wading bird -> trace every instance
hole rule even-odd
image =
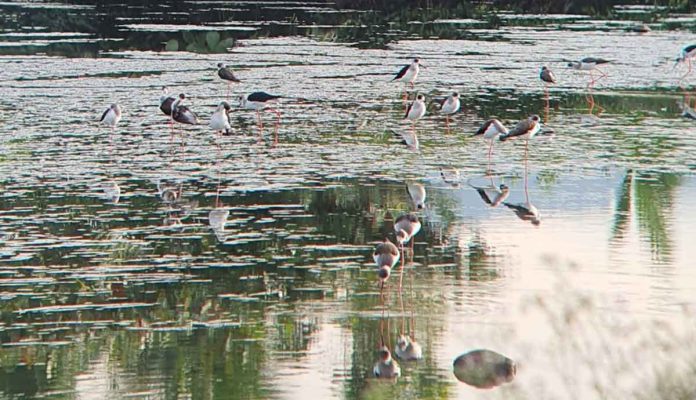
[[[598,66],[606,64],[610,62],[610,61],[599,58],[588,57],[578,61],[572,61],[568,63],[567,66],[576,70],[586,71],[590,71],[590,82],[588,83],[588,87],[592,87],[597,81],[608,76],[607,74],[598,68]],[[599,72],[600,76],[595,79],[593,72],[595,70]]]
[[[483,138],[489,142],[488,159],[488,170],[490,170],[491,159],[493,144],[495,139],[499,136],[508,134],[508,129],[497,119],[490,119],[481,126],[478,131],[474,133],[474,136],[483,135]]]
[[[449,132],[450,126],[449,128],[449,123],[450,115],[454,114],[459,110],[461,105],[458,92],[454,92],[449,96],[441,103],[441,107],[440,112],[446,115],[446,128]]]
[[[415,135],[415,127],[416,121],[424,116],[426,111],[425,101],[425,97],[421,94],[416,96],[416,100],[411,103],[405,113],[404,120],[408,120],[412,121],[412,131]]]
[[[267,109],[270,111],[275,112],[277,116],[276,128],[279,127],[281,115],[277,109],[269,107],[273,104],[276,103],[282,96],[273,95],[263,92],[255,92],[245,96],[243,95],[239,97],[240,107],[250,110],[254,110],[256,113],[259,130],[263,131],[263,123],[260,115],[260,111]]]
[[[397,264],[400,258],[400,253],[397,246],[390,242],[386,237],[382,243],[378,244],[373,254],[373,258],[378,270],[378,275],[382,289],[386,280],[390,277],[392,268]]]
[[[193,125],[198,124],[198,117],[187,107],[181,104],[186,98],[185,94],[181,93],[178,99],[175,100],[172,105],[171,114],[172,119],[176,122]]]
[[[391,81],[402,81],[405,85],[410,84],[411,88],[414,89],[414,83],[418,75],[420,68],[420,60],[416,57],[412,62],[412,63],[404,66],[395,76]]]
[[[397,218],[394,224],[394,229],[396,233],[397,242],[401,247],[403,253],[404,244],[411,242],[410,248],[413,249],[415,239],[412,238],[420,231],[422,226],[416,214],[410,213],[408,214],[404,214]]]
[[[500,141],[505,141],[512,138],[519,137],[525,137],[525,150],[524,161],[525,173],[524,186],[526,198],[529,199],[528,188],[528,146],[529,140],[533,137],[540,131],[541,125],[540,119],[538,115],[532,115],[526,119],[521,121],[511,130],[506,134],[500,136]]]
[[[216,110],[211,117],[209,125],[211,129],[215,130],[218,135],[226,134],[225,135],[230,134],[231,127],[228,114],[231,108],[229,104],[223,101],[219,105]]]
[[[109,106],[103,113],[100,119],[100,123],[111,127],[112,132],[114,131],[116,126],[121,119],[122,114],[120,106],[115,103]]]
[[[232,84],[242,82],[237,78],[236,78],[233,72],[227,67],[222,63],[217,63],[218,70],[217,72],[219,77],[227,82],[227,94],[226,98],[230,99],[229,98],[231,87]]]

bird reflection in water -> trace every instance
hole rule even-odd
[[[121,194],[121,189],[117,182],[113,181],[114,180],[109,180],[104,184],[102,188],[103,194],[103,198],[112,203],[116,204],[119,202]]]
[[[404,302],[403,289],[403,281],[404,269],[402,267],[399,282],[399,287],[398,294],[401,311],[401,332],[397,340],[395,348],[395,354],[400,360],[409,361],[418,360],[422,358],[422,346],[416,341],[415,328],[415,318],[413,306],[413,272],[410,268],[407,273],[409,277],[409,294],[411,298],[408,322],[408,333],[407,331],[406,310]]]
[[[524,203],[514,204],[508,203],[504,203],[506,207],[514,211],[515,215],[522,220],[529,222],[533,225],[538,226],[541,222],[541,217],[539,212],[537,208],[528,200]]]
[[[395,130],[392,130],[393,135],[398,139],[399,139],[401,144],[405,145],[408,149],[414,152],[419,152],[419,142],[416,132],[410,132],[405,130],[400,132]]]
[[[455,376],[459,381],[481,389],[487,389],[511,382],[515,378],[517,370],[516,363],[511,359],[494,351],[483,349],[479,349],[463,354],[455,359],[453,363],[453,371]]]
[[[218,180],[215,202],[215,208],[209,212],[208,219],[209,225],[219,242],[223,242],[226,240],[226,236],[225,229],[230,212],[225,208],[221,208],[222,206],[219,198],[220,196],[220,180]]]
[[[158,195],[167,208],[165,217],[162,224],[168,227],[179,227],[183,226],[183,221],[192,215],[193,210],[197,207],[197,202],[193,201],[186,201],[182,198],[183,188],[183,183],[170,183],[159,178],[157,185]]]
[[[495,185],[493,176],[489,176],[490,180],[490,184],[486,186],[475,186],[469,179],[469,186],[476,190],[481,199],[490,207],[493,208],[497,207],[505,201],[509,197],[510,191],[509,187],[504,184]]]
[[[385,316],[386,307],[383,293],[380,292],[381,315],[379,325],[379,334],[380,340],[378,348],[378,360],[374,365],[372,371],[374,377],[387,380],[395,381],[401,374],[401,369],[397,361],[394,360],[385,340],[385,329],[388,335],[389,331],[388,320]]]

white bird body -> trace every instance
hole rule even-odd
[[[112,104],[108,109],[104,111],[100,120],[102,124],[109,126],[113,128],[118,124],[121,119],[122,114],[120,106],[117,104]]]
[[[422,226],[418,218],[415,214],[409,213],[411,214],[405,214],[396,219],[394,225],[394,229],[396,233],[397,238],[397,242],[402,246],[414,237],[420,230]]]
[[[419,59],[414,59],[411,64],[404,66],[396,75],[393,80],[397,80],[409,84],[413,84],[418,76],[420,67],[419,64]]]
[[[426,112],[425,99],[423,95],[418,95],[415,101],[410,104],[408,108],[404,119],[412,121],[416,121],[424,116]]]
[[[461,105],[459,97],[456,93],[449,96],[442,105],[441,112],[447,115],[450,115],[455,113],[459,110]]]
[[[474,135],[483,135],[484,140],[493,140],[497,137],[502,134],[508,134],[508,130],[499,120],[495,119],[490,119],[483,124],[479,130]]]
[[[231,129],[229,118],[227,112],[230,108],[229,104],[225,102],[221,102],[214,113],[212,115],[209,123],[209,127],[217,132],[223,132],[228,133]]]

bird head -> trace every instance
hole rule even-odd
[[[184,93],[180,93],[179,95],[179,99],[184,100],[186,97]]]
[[[424,101],[425,99],[424,95],[420,94],[418,94],[416,99],[420,101]]]
[[[415,58],[413,61],[414,64],[418,64],[420,63],[420,59],[419,58]]]
[[[378,273],[379,281],[383,283],[384,282],[389,279],[389,278],[391,274],[391,267],[387,265],[383,266],[382,265],[378,271]]]
[[[217,66],[219,68],[223,68],[226,66],[222,63],[218,63]]]
[[[408,239],[408,233],[402,229],[396,233],[397,244],[403,245]]]
[[[540,117],[537,115],[533,115],[529,117],[530,119],[531,120],[535,122],[540,122]]]
[[[230,111],[231,109],[231,108],[230,104],[226,102],[222,102],[221,104],[226,111]]]
[[[504,184],[500,184],[499,188],[502,193],[507,192],[509,191],[509,187],[508,186]]]
[[[458,92],[453,92],[452,95],[453,98],[458,98],[459,96]]]

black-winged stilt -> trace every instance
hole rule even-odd
[[[217,63],[218,70],[217,72],[219,77],[227,82],[227,96],[228,100],[232,83],[239,83],[241,82],[234,74],[231,69],[227,67],[222,63]]]
[[[528,146],[529,140],[539,132],[541,127],[540,117],[537,115],[532,115],[529,117],[521,121],[511,130],[506,134],[500,136],[500,141],[505,141],[511,138],[520,137],[525,137],[525,149],[524,160],[525,174],[524,185],[526,198],[529,199],[528,188]]]
[[[592,86],[599,80],[608,76],[607,74],[598,68],[598,66],[606,64],[610,62],[610,61],[604,59],[591,57],[586,57],[579,61],[572,61],[567,64],[570,68],[577,70],[586,71],[590,71],[590,82],[588,83],[588,87]],[[594,69],[600,73],[600,77],[595,79],[593,73]]]
[[[426,112],[425,96],[419,93],[416,98],[408,107],[405,114],[404,120],[408,120],[412,121],[412,132],[415,133],[415,127],[416,121],[424,116]]]
[[[508,130],[499,120],[495,119],[490,119],[481,126],[478,131],[474,133],[474,136],[482,135],[485,140],[489,141],[488,160],[488,170],[490,170],[491,159],[493,144],[495,139],[499,136],[508,134]]]
[[[160,109],[163,113],[171,118],[172,104],[175,102],[176,98],[169,95],[168,91],[166,87],[162,87],[162,94],[160,98]]]
[[[449,125],[449,121],[450,115],[455,114],[460,108],[461,104],[458,92],[454,92],[444,100],[441,104],[440,112],[446,116],[446,127],[449,132],[449,128],[450,129]]]
[[[263,92],[255,92],[245,96],[246,95],[239,96],[240,107],[250,110],[254,110],[256,113],[259,129],[261,133],[263,129],[263,123],[260,115],[260,111],[267,109],[270,111],[275,112],[277,116],[276,129],[280,123],[281,113],[277,109],[269,107],[278,101],[282,96],[273,95]],[[276,130],[276,142],[277,140],[277,128]]]
[[[539,76],[540,80],[544,82],[545,88],[544,92],[545,94],[545,109],[544,107],[545,115],[545,120],[549,121],[548,120],[549,110],[550,105],[549,104],[549,85],[557,83],[555,75],[548,67],[542,66]]]
[[[409,64],[404,66],[395,76],[391,81],[402,81],[405,85],[410,84],[412,89],[414,88],[414,83],[418,75],[420,68],[420,61],[417,57]]]
[[[545,66],[542,66],[539,76],[540,79],[547,84],[552,84],[556,83],[556,78],[553,72]]]
[[[216,110],[212,115],[209,123],[209,127],[214,130],[215,130],[218,135],[226,134],[230,134],[231,128],[228,113],[231,108],[228,103],[223,101],[218,106]]]
[[[378,275],[382,288],[384,283],[391,275],[391,270],[398,262],[400,258],[400,253],[397,246],[390,242],[386,237],[382,243],[378,244],[373,254],[373,258],[378,270]]]
[[[408,213],[397,218],[394,223],[394,230],[396,234],[397,243],[399,244],[403,252],[404,245],[410,241],[411,250],[413,250],[415,240],[414,236],[420,231],[422,226],[416,214],[412,213]],[[404,257],[402,254],[402,266],[404,261]]]
[[[174,121],[184,124],[188,124],[193,125],[198,124],[198,117],[187,107],[181,104],[186,98],[185,94],[181,93],[178,98],[172,103],[171,116]]]
[[[119,122],[121,120],[122,114],[120,106],[115,103],[109,106],[103,113],[100,119],[100,123],[111,127],[112,132],[114,131],[116,126]]]

